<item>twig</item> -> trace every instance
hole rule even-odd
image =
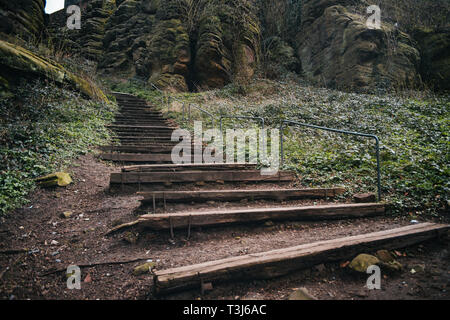
[[[105,236],[110,235],[119,231],[123,229],[126,229],[138,224],[139,222],[139,220],[123,224],[113,228],[106,233],[105,232]]]
[[[84,264],[77,264],[75,265],[81,268],[85,268],[98,266],[105,265],[112,265],[127,264],[141,261],[146,260],[148,260],[148,256],[147,258],[139,258],[130,260],[120,261],[100,262],[96,263]],[[61,268],[39,275],[39,277],[44,277],[53,274],[65,271],[68,269],[66,268]]]

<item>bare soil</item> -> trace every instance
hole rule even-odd
[[[136,276],[132,273],[135,267],[149,260],[155,262],[158,270],[252,253],[260,252],[324,240],[390,229],[411,224],[406,217],[390,217],[311,223],[300,222],[264,223],[205,229],[195,228],[187,241],[187,230],[175,230],[175,242],[170,241],[170,232],[146,232],[137,234],[136,229],[106,237],[106,232],[114,226],[136,219],[141,198],[131,193],[112,193],[109,188],[109,174],[118,171],[118,167],[99,161],[92,154],[80,158],[71,170],[75,182],[66,188],[48,189],[37,189],[31,196],[31,203],[0,220],[0,268],[0,299],[156,299],[152,293],[152,274]],[[370,291],[365,288],[367,276],[353,273],[347,268],[342,268],[339,263],[324,265],[269,281],[252,281],[220,285],[201,297],[199,290],[157,298],[162,299],[259,299],[284,300],[297,288],[306,287],[310,293],[319,299],[449,299],[450,267],[449,243],[445,241],[434,241],[403,250],[397,260],[405,266],[402,272],[383,275],[382,290]],[[169,204],[168,211],[193,211],[223,208],[245,208],[266,206],[319,204],[326,201],[309,200],[284,203],[265,201],[231,203],[211,202],[203,204]],[[96,264],[106,264],[82,268],[82,290],[67,290],[65,272],[53,272],[71,265]],[[191,190],[197,186],[170,186],[171,190],[180,189]],[[413,274],[411,270],[418,264],[425,266],[424,270]],[[22,253],[7,253],[3,251],[13,249],[27,249]],[[229,188],[232,186],[215,184],[206,188]],[[67,211],[74,212],[70,218],[62,218],[61,214]],[[254,188],[255,185],[237,185],[236,188]],[[118,264],[107,264],[139,259],[134,262]],[[281,186],[265,184],[264,188]]]

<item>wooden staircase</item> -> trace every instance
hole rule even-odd
[[[202,232],[209,232],[208,227],[219,226],[232,228],[236,224],[245,224],[269,221],[297,221],[351,219],[381,215],[385,214],[385,205],[380,203],[356,204],[335,200],[347,191],[342,188],[313,189],[297,188],[296,183],[297,177],[293,172],[281,171],[272,176],[264,176],[254,164],[172,164],[171,150],[177,143],[171,142],[171,134],[177,127],[144,101],[128,94],[116,93],[120,109],[115,122],[110,128],[117,134],[120,144],[102,147],[101,159],[115,162],[122,165],[121,171],[111,174],[110,183],[112,192],[130,191],[138,192],[142,204],[139,210],[146,213],[133,222],[114,228],[114,232],[128,227],[139,228],[145,232],[167,230],[181,229],[202,228]],[[373,248],[399,248],[417,243],[437,236],[448,231],[448,226],[432,224],[421,224],[408,227],[352,237],[325,241],[246,256],[233,257],[223,260],[159,271],[154,276],[154,288],[158,294],[199,287],[205,281],[217,283],[239,279],[270,278],[325,262],[351,258],[362,249]],[[243,201],[250,205],[244,208],[217,209],[219,203],[231,202],[238,206]],[[178,204],[187,204],[190,210],[168,212],[169,207]],[[297,202],[304,199],[319,199],[323,202],[318,205],[302,205]],[[208,204],[212,208],[199,210],[195,207],[197,203]],[[267,201],[266,206],[258,206],[257,200]]]

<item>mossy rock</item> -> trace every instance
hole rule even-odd
[[[73,182],[71,178],[70,174],[63,172],[58,172],[53,174],[52,174],[42,177],[36,179],[36,182],[39,186],[44,187],[57,187],[55,186],[64,187],[69,185]]]
[[[373,265],[378,265],[381,261],[376,257],[372,255],[366,254],[361,254],[359,255],[353,259],[349,265],[350,268],[358,272],[365,273],[366,273],[368,268]]]
[[[153,262],[149,262],[142,265],[138,266],[133,270],[133,274],[136,276],[138,276],[151,273],[152,268],[154,268],[156,264]]]

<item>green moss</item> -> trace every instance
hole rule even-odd
[[[49,79],[60,84],[68,84],[82,93],[91,98],[106,102],[107,98],[103,93],[96,85],[85,80],[68,71],[61,65],[55,62],[37,55],[19,46],[0,40],[0,64],[13,70],[27,74]]]

